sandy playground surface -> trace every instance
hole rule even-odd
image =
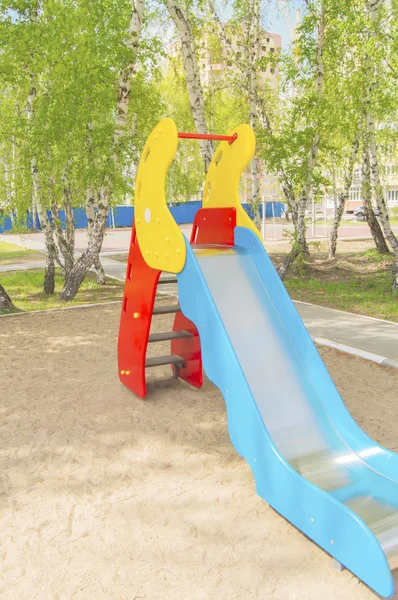
[[[250,468],[233,450],[227,432],[224,402],[218,390],[208,381],[200,392],[169,378],[169,368],[151,370],[148,401],[140,401],[118,382],[116,366],[116,344],[120,306],[80,309],[0,318],[1,376],[0,463],[0,598],[6,600],[67,600],[71,599],[108,600],[370,600],[378,597],[347,571],[340,573],[333,569],[331,558],[270,508],[256,494]],[[397,372],[324,348],[322,355],[350,411],[368,433],[387,447],[398,449],[398,420],[396,408]],[[156,317],[154,330],[169,329],[168,317]],[[151,351],[168,349],[153,345]]]

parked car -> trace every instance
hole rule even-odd
[[[364,206],[360,206],[355,209],[353,214],[359,219],[361,219],[365,218],[365,208]],[[379,211],[377,207],[373,205],[373,209],[375,216],[379,216]]]

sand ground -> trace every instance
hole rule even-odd
[[[200,392],[170,378],[168,367],[150,372],[149,400],[140,401],[117,381],[116,352],[119,306],[111,306],[0,318],[0,598],[6,600],[144,600],[370,600],[378,597],[347,571],[340,573],[333,569],[332,559],[271,509],[256,495],[250,468],[233,450],[227,432],[224,402],[218,390],[208,381]],[[396,408],[397,372],[324,348],[322,355],[350,411],[365,430],[379,442],[392,449],[398,449],[398,420]],[[157,318],[154,330],[165,330],[170,326],[166,318]]]

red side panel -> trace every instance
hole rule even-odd
[[[211,244],[234,245],[234,229],[236,225],[236,208],[210,208],[212,209],[201,208],[196,214],[190,240],[190,244]]]
[[[127,269],[118,341],[118,365],[120,381],[139,397],[144,398],[146,394],[145,364],[148,339],[152,316],[157,284],[161,271],[153,269],[147,265],[141,253],[136,236],[135,226],[133,223]]]
[[[214,244],[234,245],[234,229],[236,225],[236,208],[223,208],[205,209],[201,208],[196,214],[190,240],[191,244]],[[176,354],[184,358],[186,365],[185,369],[179,369],[178,376],[186,381],[195,387],[200,388],[203,382],[201,349],[198,331],[193,323],[181,313],[177,313],[174,322],[173,330],[185,330],[191,332],[194,337],[171,341],[171,353]]]
[[[178,368],[178,377],[186,381],[196,388],[201,388],[203,383],[201,348],[199,335],[197,329],[194,324],[181,313],[176,313],[173,328],[174,331],[179,330],[185,330],[192,334],[192,338],[187,338],[172,340],[171,345],[171,353],[176,354],[184,358],[185,364],[185,368]]]

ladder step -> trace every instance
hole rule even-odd
[[[178,366],[184,366],[184,359],[177,355],[173,354],[171,355],[159,356],[151,358],[147,358],[145,363],[145,367],[150,367],[161,366],[170,364]]]
[[[168,276],[166,277],[160,277],[158,281],[158,284],[177,284],[177,278],[172,276]]]
[[[176,313],[181,311],[179,305],[168,305],[164,306],[160,306],[156,307],[156,305],[153,310],[153,314],[163,314]]]
[[[168,340],[188,338],[192,337],[192,334],[186,331],[182,330],[176,330],[178,331],[163,332],[150,334],[148,340],[149,343],[154,342],[166,341]]]

